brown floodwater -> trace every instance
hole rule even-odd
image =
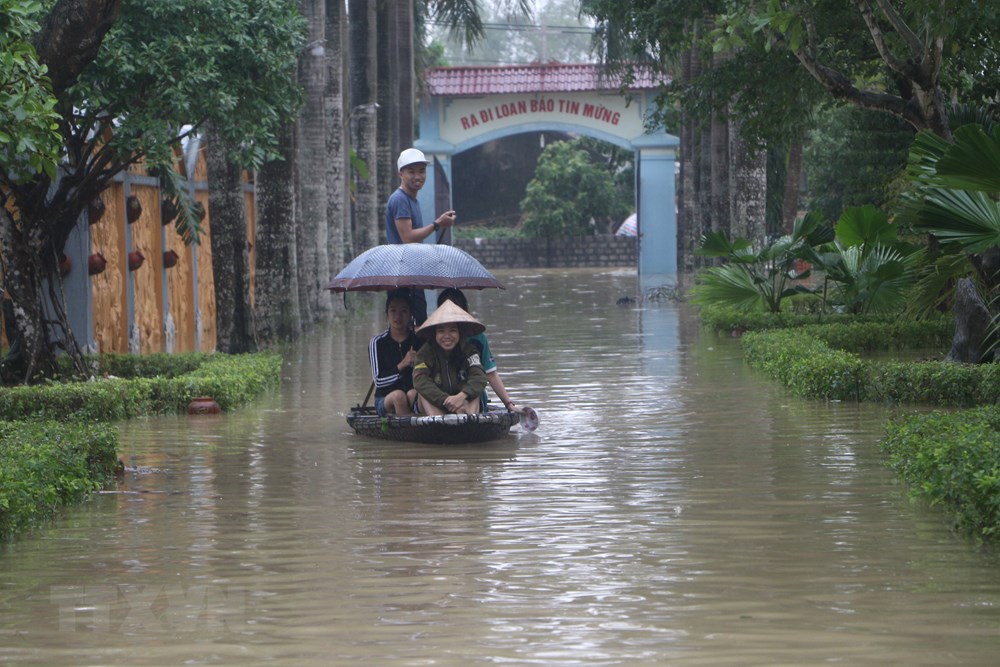
[[[363,310],[370,297],[350,295],[354,316],[318,331],[286,354],[281,390],[244,409],[221,416],[176,416],[137,420],[121,425],[121,454],[129,469],[122,483],[0,550],[0,661],[7,665],[232,665],[514,666],[753,665],[993,665],[1000,650],[1000,562],[994,553],[950,532],[945,515],[910,500],[876,447],[893,407],[800,400],[743,364],[737,341],[701,331],[688,307],[669,302],[615,303],[621,296],[639,296],[633,272],[498,271],[508,290],[469,293],[473,311],[484,321],[513,400],[536,407],[542,420],[537,431],[474,447],[423,446],[367,440],[352,433],[343,415],[368,389],[366,341],[382,325],[381,308]]]

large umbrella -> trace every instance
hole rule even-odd
[[[460,249],[446,245],[411,243],[376,246],[362,253],[348,264],[326,288],[336,292],[359,291],[378,291],[406,287],[429,289],[441,289],[449,287],[464,289],[504,288],[502,284],[473,257]]]

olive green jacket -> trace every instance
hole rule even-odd
[[[489,383],[482,366],[478,349],[463,337],[460,343],[451,353],[447,353],[433,341],[424,344],[417,353],[413,371],[413,384],[419,394],[431,403],[444,410],[444,400],[449,396],[462,392],[470,399],[479,397]]]

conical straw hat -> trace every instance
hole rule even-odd
[[[486,327],[467,312],[457,305],[450,301],[446,301],[434,311],[416,331],[417,334],[425,338],[432,337],[435,325],[453,323],[459,325],[462,335],[469,336],[484,332]]]

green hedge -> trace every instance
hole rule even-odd
[[[944,351],[949,349],[954,331],[954,323],[950,317],[926,321],[899,320],[895,321],[870,320],[866,321],[841,321],[803,327],[803,330],[815,336],[833,348],[855,352],[867,352],[883,350],[914,349],[938,349]]]
[[[774,313],[763,311],[748,311],[739,308],[723,306],[701,306],[698,313],[701,324],[715,331],[727,333],[790,328],[818,324],[862,322],[873,321],[885,321],[885,317],[863,316],[844,314],[816,313],[789,311]]]
[[[967,365],[940,361],[916,361],[910,362],[862,360],[855,351],[917,347],[938,347],[951,336],[941,322],[911,323],[869,323],[817,325],[788,330],[760,331],[744,333],[742,345],[748,363],[783,383],[796,395],[813,398],[966,407],[994,404],[1000,396],[1000,364]]]
[[[107,424],[62,424],[50,421],[32,422],[0,422],[0,534],[5,538],[51,516],[59,506],[80,500],[107,483],[116,465],[117,429]]]
[[[1000,534],[1000,423],[1000,407],[990,406],[950,414],[938,413],[909,417],[889,423],[882,448],[887,452],[890,464],[910,486],[913,494],[945,509],[950,512],[958,529],[984,540],[995,541]]]
[[[104,354],[88,358],[97,375],[127,378],[148,377],[166,377],[170,378],[192,372],[217,355],[192,352],[175,354],[160,353],[144,355],[120,354]]]
[[[51,383],[43,385],[0,388],[0,420],[44,419],[100,421],[119,420],[145,415],[183,412],[192,398],[211,395],[225,411],[248,402],[264,391],[277,386],[280,380],[281,357],[273,352],[241,355],[178,355],[177,359],[169,359],[170,355],[123,355],[119,358],[101,357],[95,361],[99,370],[108,374],[86,382]]]
[[[916,321],[893,316],[787,312],[773,313],[761,311],[748,312],[739,308],[716,306],[704,306],[699,309],[699,319],[702,325],[715,331],[725,333],[739,333],[779,329],[808,328],[833,347],[855,351],[868,351],[892,349],[902,346],[907,348],[944,347],[949,345],[954,331],[953,318],[944,316],[933,320]]]
[[[783,383],[795,394],[806,397],[839,400],[858,400],[863,363],[856,354],[831,348],[817,337],[800,329],[748,332],[742,337],[742,346],[748,363]]]

